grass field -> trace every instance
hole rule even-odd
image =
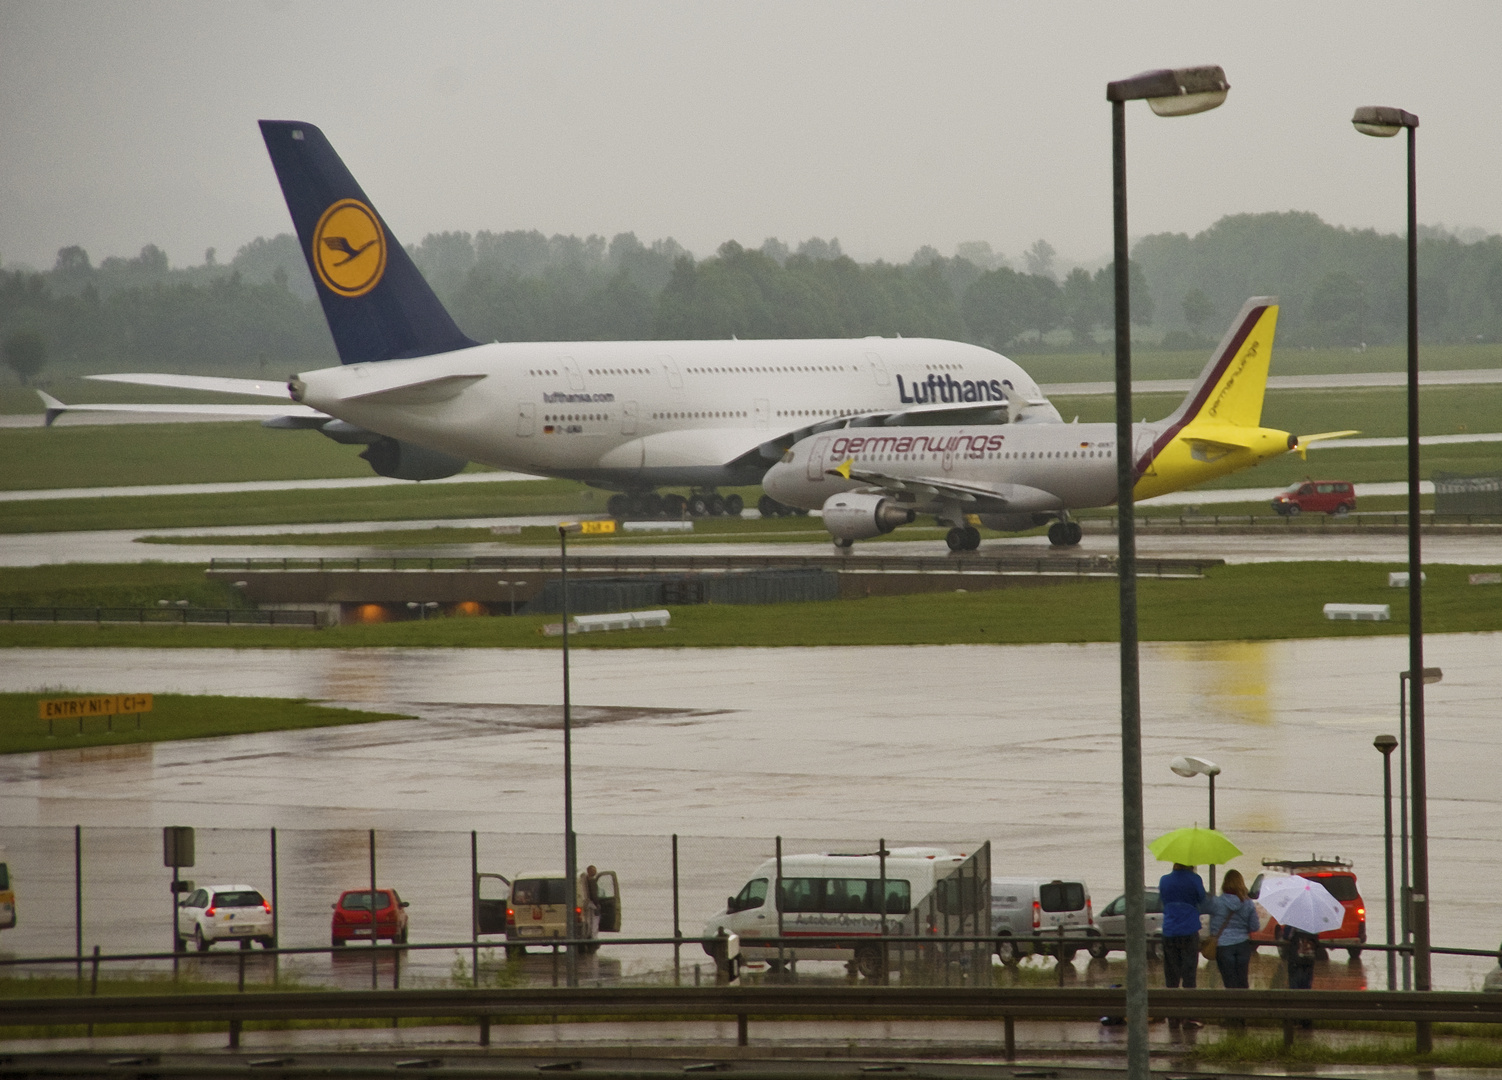
[[[1057,583],[964,593],[926,594],[788,605],[745,606],[701,605],[673,607],[670,629],[589,634],[571,639],[576,647],[598,648],[956,644],[979,643],[1105,642],[1118,640],[1118,600],[1115,580],[1061,580]],[[1261,640],[1406,634],[1406,593],[1386,586],[1386,571],[1403,567],[1366,563],[1259,563],[1210,568],[1203,579],[1139,581],[1140,633],[1144,641]],[[541,625],[557,616],[440,619],[337,627],[310,633],[254,627],[90,625],[0,625],[0,647],[471,647],[558,648],[559,639],[540,636]],[[1467,575],[1481,567],[1432,565],[1426,569],[1425,630],[1430,633],[1502,630],[1502,587],[1468,585]],[[1332,622],[1323,618],[1322,605],[1328,601],[1390,604],[1391,622]],[[16,587],[15,571],[5,571],[0,584]],[[184,582],[203,568],[181,567]]]
[[[1402,345],[1375,347],[1360,351],[1349,348],[1291,348],[1275,343],[1271,364],[1272,375],[1308,375],[1406,370],[1406,347]],[[1114,378],[1114,354],[1111,345],[1104,345],[1093,353],[1053,354],[1009,353],[1039,384],[1110,381]],[[1190,378],[1198,375],[1208,360],[1213,347],[1183,351],[1167,351],[1134,343],[1132,357],[1134,379]],[[1492,344],[1438,346],[1422,345],[1420,351],[1420,370],[1492,369],[1502,367],[1502,345]]]
[[[263,732],[337,726],[406,718],[400,715],[335,708],[295,699],[154,694],[153,711],[141,715],[138,729],[135,716],[94,717],[84,720],[82,734],[77,720],[58,720],[53,723],[54,734],[48,735],[48,722],[38,718],[38,702],[44,699],[117,692],[146,693],[151,687],[60,689],[36,693],[0,693],[0,753],[19,753],[46,750],[91,748]]]

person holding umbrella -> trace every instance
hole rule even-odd
[[[1258,901],[1279,924],[1277,936],[1288,971],[1289,987],[1293,989],[1311,989],[1319,932],[1340,929],[1346,916],[1344,906],[1320,882],[1297,876],[1265,878],[1259,891]]]
[[[1223,864],[1242,853],[1222,833],[1196,827],[1178,829],[1158,837],[1149,844],[1149,849],[1158,860],[1172,862],[1174,870],[1160,879],[1159,888],[1164,914],[1162,927],[1165,983],[1167,987],[1196,987],[1199,955],[1200,915],[1208,909],[1208,898],[1201,880],[1193,868],[1200,864]],[[1188,1020],[1185,1026],[1200,1027],[1200,1021]]]

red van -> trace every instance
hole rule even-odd
[[[1345,907],[1345,916],[1341,927],[1318,934],[1321,952],[1330,947],[1345,947],[1351,960],[1359,958],[1366,939],[1366,909],[1351,862],[1338,858],[1311,858],[1309,859],[1263,860],[1263,867],[1309,879],[1325,887]],[[1275,942],[1278,923],[1260,909],[1262,927],[1250,936],[1259,945]],[[1258,874],[1249,891],[1253,900],[1258,897],[1265,874]]]
[[[1275,497],[1271,505],[1273,510],[1283,516],[1296,516],[1302,512],[1321,512],[1336,516],[1343,516],[1355,510],[1356,500],[1353,484],[1349,482],[1304,480],[1293,484]]]

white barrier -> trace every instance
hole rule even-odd
[[[1351,620],[1390,621],[1390,606],[1385,604],[1356,604],[1326,603],[1323,608],[1325,618],[1332,620]]]
[[[1410,575],[1408,571],[1394,571],[1388,573],[1388,583],[1389,587],[1398,588],[1405,588],[1409,587]],[[1421,585],[1427,582],[1427,574],[1421,571],[1420,576]]]
[[[587,615],[579,615],[569,622],[570,633],[584,633],[617,630],[668,627],[670,620],[670,612],[664,609],[644,611]],[[544,624],[543,630],[544,636],[562,636],[563,624]]]
[[[695,523],[691,520],[664,520],[662,521],[626,521],[621,524],[622,530],[626,532],[693,532]]]

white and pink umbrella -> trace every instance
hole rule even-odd
[[[1264,878],[1257,898],[1262,907],[1281,924],[1316,934],[1339,929],[1344,923],[1346,912],[1343,904],[1318,882],[1297,876]]]

